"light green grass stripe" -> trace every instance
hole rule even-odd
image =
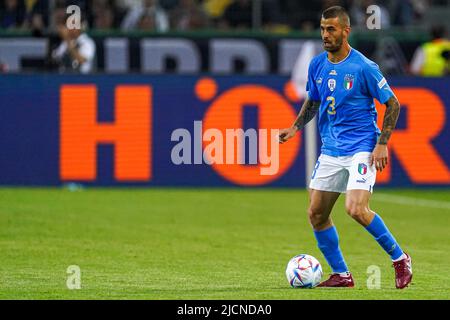
[[[417,197],[412,197],[379,193],[373,196],[372,201],[378,201],[397,204],[409,206],[418,206],[430,208],[442,209],[446,210],[450,210],[450,202],[446,201],[433,200],[416,198]]]

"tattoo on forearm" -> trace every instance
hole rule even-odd
[[[304,103],[294,123],[294,125],[298,130],[302,130],[307,123],[313,119],[319,109],[320,103],[319,101],[313,101],[308,98],[307,98]]]
[[[400,110],[400,106],[399,102],[395,96],[393,96],[387,101],[386,106],[386,111],[384,117],[383,123],[383,127],[379,139],[378,143],[381,144],[386,145],[396,125],[399,116]]]

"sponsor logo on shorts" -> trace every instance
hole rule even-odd
[[[355,181],[358,183],[366,183],[367,179],[363,178]]]
[[[367,172],[367,165],[363,163],[359,163],[358,166],[358,171],[361,175],[365,175]]]

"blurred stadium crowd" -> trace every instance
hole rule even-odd
[[[173,30],[182,31],[205,29],[234,30],[255,29],[269,31],[310,31],[318,28],[321,11],[333,5],[341,5],[350,12],[353,27],[364,26],[366,19],[366,8],[371,5],[378,5],[381,10],[381,24],[384,29],[394,26],[409,26],[427,24],[427,20],[433,20],[433,15],[427,15],[433,7],[443,8],[447,7],[447,0],[318,0],[310,1],[288,0],[94,0],[0,0],[0,29],[10,29],[32,31],[36,37],[46,32],[56,31],[58,25],[64,22],[67,6],[74,4],[80,7],[89,28],[97,30],[120,30],[124,31],[137,30],[164,32]]]
[[[205,32],[211,39],[223,32],[232,36],[259,32],[272,60],[279,61],[273,41],[269,41],[266,32],[277,36],[303,34],[303,39],[318,39],[321,12],[334,5],[341,5],[350,13],[352,27],[358,37],[353,39],[357,49],[362,51],[377,62],[386,74],[411,74],[425,76],[441,76],[450,74],[450,44],[447,35],[450,25],[448,0],[314,0],[310,1],[290,0],[0,0],[0,73],[26,69],[29,65],[34,70],[58,70],[62,72],[75,72],[88,73],[105,70],[106,59],[114,60],[113,65],[121,61],[124,70],[141,70],[146,53],[142,51],[141,43],[132,37],[139,38],[161,34],[165,37],[174,37],[179,32],[186,32],[185,39],[191,38],[202,58],[201,66],[207,65],[208,54],[202,41],[192,39],[193,35]],[[104,37],[117,37],[122,35],[129,38],[130,63],[128,67],[127,49],[122,48],[119,55],[112,58],[110,50],[106,53]],[[366,10],[375,4],[378,9],[381,30],[397,35],[371,33],[367,24],[370,13]],[[76,31],[66,27],[66,20],[71,14],[68,8],[72,5],[79,6],[83,28]],[[15,36],[24,38],[31,37],[50,42],[32,43],[11,43]],[[48,48],[46,58],[42,58],[43,53],[39,46]],[[28,54],[35,57],[21,57],[35,50],[42,53]],[[272,71],[277,64],[271,61]]]

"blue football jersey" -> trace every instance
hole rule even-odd
[[[374,97],[381,103],[386,103],[390,97],[394,95],[386,80],[381,73],[377,64],[367,58],[352,47],[347,57],[338,63],[333,63],[328,60],[326,51],[313,58],[309,66],[306,89],[310,99],[321,103],[318,114],[318,125],[322,143],[322,153],[332,156],[345,156],[364,151],[372,152],[376,144],[380,131],[377,125],[377,113],[374,102]]]

